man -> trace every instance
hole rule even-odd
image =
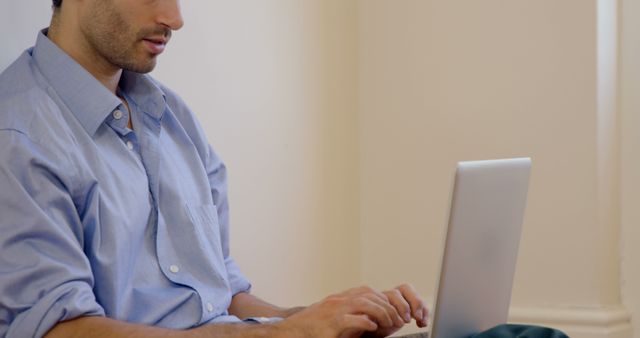
[[[195,117],[177,95],[144,74],[152,70],[171,37],[171,32],[183,26],[178,0],[53,0],[54,11],[49,29],[39,33],[36,44],[0,75],[0,304],[0,337],[265,337],[329,337],[386,336],[414,319],[421,328],[427,325],[427,308],[408,284],[381,293],[364,286],[328,297],[308,307],[285,309],[270,304],[249,293],[250,285],[228,252],[228,214],[225,167],[209,145]]]

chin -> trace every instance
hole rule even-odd
[[[131,64],[125,65],[121,68],[128,71],[144,74],[148,73],[154,70],[156,63],[155,58],[151,61],[147,61],[149,62]]]

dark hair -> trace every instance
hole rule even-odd
[[[53,7],[58,8],[61,6],[62,0],[52,0],[53,4]]]

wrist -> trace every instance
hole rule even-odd
[[[272,330],[272,337],[285,338],[291,338],[304,337],[306,336],[304,331],[300,330],[300,328],[292,324],[291,320],[284,320],[270,325]]]
[[[299,307],[293,307],[285,309],[282,310],[282,318],[287,318],[305,309],[307,307],[301,306],[297,306]]]

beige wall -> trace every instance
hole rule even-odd
[[[361,192],[363,279],[379,286],[388,286],[404,275],[430,295],[433,290],[454,162],[462,160],[531,155],[534,165],[513,297],[512,320],[560,326],[576,337],[628,336],[628,315],[620,308],[618,229],[618,118],[616,114],[616,3],[612,1],[490,1],[360,0],[360,59]],[[406,267],[422,267],[416,272]]]
[[[624,9],[620,114],[617,108],[617,1],[599,0],[536,1],[402,0],[215,0],[182,2],[187,25],[174,38],[154,75],[180,93],[200,118],[212,143],[229,165],[232,215],[232,251],[252,280],[257,294],[282,304],[309,303],[326,293],[364,282],[383,289],[407,280],[432,300],[454,165],[458,160],[532,156],[534,167],[514,290],[512,320],[559,326],[576,338],[630,337],[627,314],[620,301],[640,317],[638,230],[639,171],[637,93],[640,84],[638,40],[638,0],[621,0]],[[6,10],[0,13],[0,31],[17,33],[0,35],[0,69],[35,40],[35,30],[46,25],[49,9],[38,0],[0,0]]]

